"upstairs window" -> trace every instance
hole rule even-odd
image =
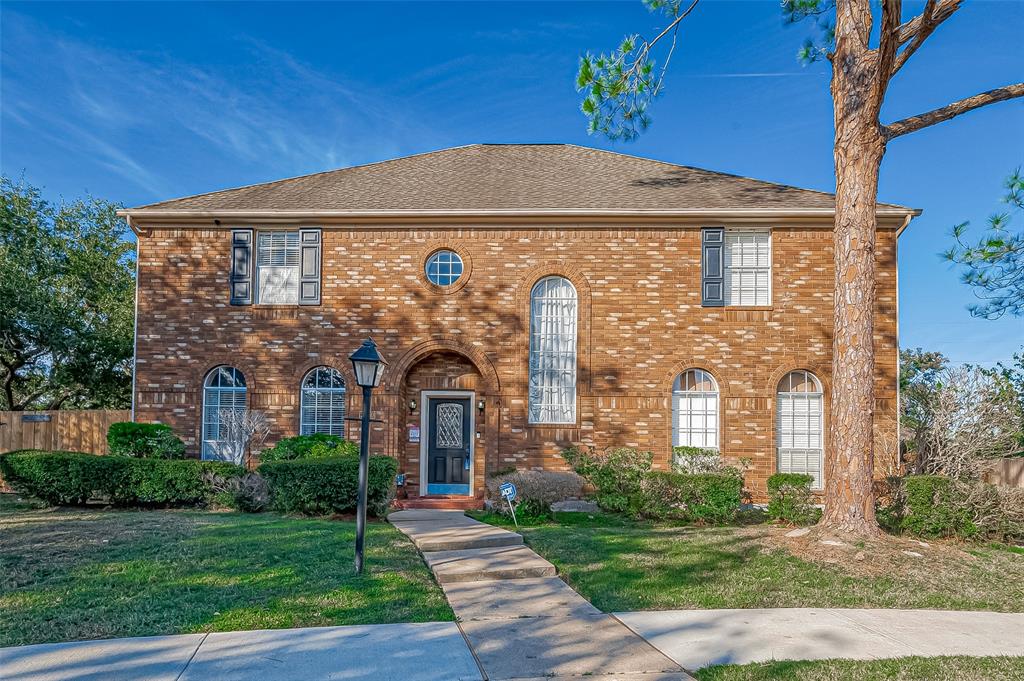
[[[724,289],[726,306],[766,306],[771,304],[771,255],[770,232],[766,230],[732,230],[726,229],[724,235]]]
[[[301,388],[300,423],[300,435],[323,433],[344,437],[345,432],[345,382],[340,372],[333,368],[322,366],[313,369],[307,373],[303,380]]]
[[[461,257],[452,250],[441,250],[432,254],[428,259],[425,266],[425,273],[428,280],[436,286],[446,287],[455,284],[463,274],[464,266]]]
[[[257,255],[256,260],[257,280],[256,293],[258,304],[280,304],[293,305],[298,303],[300,276],[300,236],[298,231],[259,231],[257,235]]]
[[[776,430],[778,466],[779,473],[795,473],[812,475],[814,489],[822,489],[824,436],[823,427],[823,390],[819,379],[809,371],[799,370],[788,373],[778,385]]]
[[[577,314],[577,291],[570,281],[560,276],[551,276],[540,280],[531,291],[529,375],[529,422],[536,424],[576,424]]]

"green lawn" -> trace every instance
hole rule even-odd
[[[194,632],[332,625],[453,620],[453,612],[411,543],[393,527],[381,522],[368,523],[365,575],[354,576],[354,522],[291,518],[272,513],[257,514],[217,513],[187,510],[133,511],[38,508],[4,493],[0,499],[0,646],[47,642]]]
[[[766,525],[713,528],[637,522],[606,514],[558,513],[554,522],[526,525],[521,530],[528,545],[557,566],[560,576],[604,612],[692,608],[857,607],[1024,611],[1024,555],[995,546],[965,546],[969,553],[939,542],[918,550],[924,557],[907,557],[898,552],[877,560],[868,546],[858,569],[799,558],[789,553],[780,539],[786,530]],[[509,524],[499,515],[474,513],[475,517],[497,524]]]
[[[862,681],[868,679],[883,679],[897,681],[946,681],[953,679],[960,681],[1018,681],[1024,677],[1024,657],[945,657],[931,658],[909,657],[897,659],[866,661],[827,660],[819,661],[787,661],[742,665],[724,665],[705,668],[696,673],[697,680],[702,681]]]

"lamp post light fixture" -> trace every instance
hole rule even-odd
[[[355,570],[358,575],[363,572],[364,545],[367,504],[367,493],[371,391],[380,384],[387,363],[380,354],[374,341],[368,338],[350,357],[357,384],[362,388],[363,396],[360,438],[360,456],[358,474],[358,490],[356,524]]]

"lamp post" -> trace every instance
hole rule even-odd
[[[362,388],[362,409],[358,482],[355,557],[355,572],[360,575],[363,570],[365,527],[366,521],[369,439],[371,392],[380,382],[387,363],[378,351],[377,347],[372,339],[367,339],[350,357],[357,384]]]

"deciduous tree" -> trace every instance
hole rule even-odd
[[[43,199],[37,188],[5,177],[0,178],[0,379],[0,410],[83,408],[124,408],[130,404],[134,308],[134,245],[123,239],[124,221],[116,216],[117,205],[92,197],[55,205]]]

